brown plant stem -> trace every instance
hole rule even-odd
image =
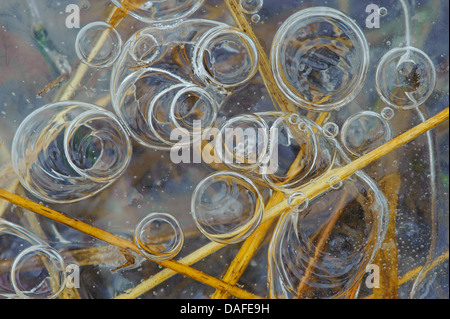
[[[225,0],[229,10],[236,24],[240,30],[248,35],[255,43],[259,57],[259,67],[258,69],[270,96],[275,107],[275,108],[280,107],[282,111],[293,113],[297,111],[295,106],[289,101],[279,89],[272,74],[271,65],[265,51],[252,29],[244,14],[239,7],[239,1],[235,0]]]
[[[337,177],[343,181],[359,170],[360,170],[387,154],[397,149],[433,128],[449,119],[449,108],[446,109],[422,123],[414,127],[395,138],[372,151],[364,155],[352,162],[344,166],[332,169],[313,182],[299,189],[306,197],[310,200],[331,188],[329,182],[332,177]],[[265,212],[263,218],[263,222],[280,214],[289,207],[287,200],[284,201]],[[303,196],[297,196],[292,200],[292,205],[300,205],[304,200]]]
[[[268,220],[259,226],[251,236],[245,240],[238,253],[233,260],[222,279],[224,281],[233,285],[237,284],[238,280],[242,275],[258,249],[265,238],[265,236],[273,222],[273,220]],[[271,197],[267,206],[268,208],[272,207],[282,201],[284,197],[283,193],[277,192]],[[210,299],[225,299],[229,297],[229,294],[217,289]]]
[[[166,268],[147,279],[135,287],[122,294],[115,297],[114,299],[132,299],[137,298],[152,289],[166,280],[177,274],[178,273],[170,269]],[[178,262],[189,266],[196,263],[201,260],[216,252],[225,246],[225,245],[213,242],[210,243],[202,247],[194,252],[183,258]]]
[[[312,274],[313,268],[314,270],[315,265],[319,258],[322,251],[331,232],[345,208],[345,203],[348,197],[343,196],[338,204],[339,208],[337,212],[333,214],[327,222],[325,228],[319,237],[316,245],[315,246],[315,250],[314,255],[311,261],[309,262],[304,274],[297,288],[297,298],[300,298],[307,287],[307,283]]]
[[[269,60],[263,48],[242,11],[238,7],[237,1],[231,0],[226,0],[225,2],[229,9],[237,26],[253,40],[257,48],[259,59],[259,71],[268,92],[276,109],[279,106],[283,112],[297,112],[296,108],[284,95],[279,89],[275,82]],[[274,218],[263,223],[244,243],[228,269],[223,279],[225,281],[235,285],[240,278],[262,242],[274,219]],[[283,199],[283,194],[276,192],[272,197],[268,206],[269,208],[279,203]],[[216,290],[212,297],[214,299],[227,298],[228,294],[222,291]],[[323,113],[319,115],[317,122],[321,125],[329,113]],[[290,169],[291,175],[296,176],[291,172],[298,169],[298,162],[295,160]],[[301,158],[302,154],[298,154],[296,159]]]
[[[8,192],[0,188],[0,198],[5,200],[60,223],[73,228],[84,233],[118,247],[126,251],[136,253],[142,256],[142,254],[133,242],[110,233],[85,223],[81,221],[67,216],[61,213],[22,197]],[[173,260],[166,260],[164,261],[154,261],[158,264],[164,267],[169,268],[181,274],[217,289],[221,289],[225,290],[237,298],[250,299],[261,299],[261,298],[242,289],[224,282],[209,275]]]
[[[416,278],[423,269],[423,265],[408,272],[404,275],[398,280],[398,285],[400,286]],[[428,269],[427,268],[424,272],[425,275],[427,273],[436,267],[449,260],[449,251],[447,251],[435,259]],[[377,297],[373,294],[366,297],[364,298],[367,299],[377,299]]]
[[[398,260],[396,232],[396,224],[397,212],[398,198],[401,181],[398,173],[393,173],[383,178],[379,183],[381,190],[385,195],[388,202],[389,214],[389,222],[387,231],[383,242],[375,257],[373,263],[377,265],[384,265],[383,270],[380,274],[380,283],[379,288],[374,288],[374,294],[377,299],[398,299]]]

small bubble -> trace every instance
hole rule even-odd
[[[198,228],[205,236],[214,241],[225,244],[231,244],[239,242],[248,237],[258,226],[262,216],[262,209],[263,201],[262,196],[251,180],[242,175],[235,172],[230,172],[225,171],[214,173],[203,179],[197,186],[192,196],[191,203],[192,216]]]
[[[298,125],[298,129],[301,131],[306,132],[308,129],[308,124],[306,122],[302,121],[300,121]]]
[[[333,176],[335,177],[331,177],[329,181],[329,184],[332,189],[337,190],[341,188],[343,184],[342,180],[337,176]]]
[[[256,14],[252,15],[251,19],[253,23],[259,23],[261,19],[260,15]]]
[[[90,1],[86,0],[81,3],[81,8],[84,10],[88,10],[91,6],[91,5]]]
[[[258,12],[259,12],[263,5],[264,1],[262,0],[240,0],[240,6],[242,11],[248,14],[255,14]]]
[[[338,135],[339,131],[339,129],[338,125],[333,122],[327,122],[323,127],[323,132],[325,136],[330,138],[334,138]]]
[[[381,7],[380,9],[379,7],[379,15],[383,17],[387,15],[388,11],[385,7]]]
[[[111,66],[113,64],[120,54],[122,46],[122,42],[119,33],[107,23],[103,22],[93,22],[83,27],[79,32],[76,39],[75,46],[77,55],[83,63],[95,68],[103,68]],[[98,39],[103,36],[105,39],[101,46],[98,46]]]
[[[292,194],[291,194],[288,199],[288,203],[291,208],[298,213],[300,213],[304,211],[308,208],[309,204],[309,200],[305,194],[301,192],[296,192]],[[300,200],[300,204],[295,206],[293,206],[293,201],[295,200]]]
[[[167,213],[151,213],[140,221],[136,228],[134,239],[136,245],[145,257],[151,260],[158,260],[156,261],[166,260],[174,257],[182,248],[184,240],[184,236],[180,225],[176,219],[171,215]]]
[[[381,115],[384,119],[389,120],[390,120],[394,117],[395,113],[393,109],[389,107],[386,107],[381,111]]]
[[[130,45],[130,54],[133,59],[140,63],[151,63],[160,53],[159,45],[156,39],[152,35],[148,34],[142,34],[133,41]]]
[[[288,120],[290,121],[288,122],[294,125],[298,124],[300,120],[300,119],[299,115],[295,114],[291,114],[293,115],[290,115]]]
[[[341,141],[346,150],[355,156],[361,156],[375,149],[392,139],[393,134],[392,130],[391,123],[385,119],[378,113],[370,111],[365,111],[354,114],[346,120],[341,129],[340,136]]]

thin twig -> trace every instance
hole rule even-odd
[[[90,68],[87,64],[83,63],[79,63],[77,68],[68,83],[64,85],[61,91],[58,95],[58,100],[63,101],[72,99],[79,85],[84,77],[86,73]],[[127,16],[127,11],[131,11],[136,9],[145,1],[139,0],[126,0],[122,1],[122,9],[114,6],[108,16],[107,20],[113,29],[115,27]],[[100,36],[93,49],[87,58],[88,62],[92,60],[101,47],[107,39],[110,31],[109,29],[106,29]]]
[[[305,272],[297,288],[297,298],[300,298],[307,287],[307,283],[313,272],[313,270],[319,258],[332,230],[342,214],[344,210],[347,197],[343,196],[338,204],[339,209],[334,213],[326,223],[326,227],[321,234],[315,246],[315,250],[314,255],[305,270]]]
[[[132,252],[144,256],[133,242],[115,235],[108,232],[85,223],[79,220],[72,218],[54,210],[17,195],[8,192],[0,188],[0,198],[22,207],[50,219],[70,227],[120,248],[124,251]],[[250,293],[238,287],[229,284],[195,269],[173,260],[155,261],[154,262],[164,267],[169,268],[181,274],[217,289],[221,289],[225,290],[237,298],[250,299],[262,299],[260,297]]]
[[[134,299],[139,297],[163,282],[168,279],[177,274],[175,271],[166,268],[141,283],[135,287],[127,291],[126,293],[116,296],[115,299]],[[225,246],[225,245],[213,242],[212,242],[202,247],[194,252],[183,258],[178,262],[188,266],[192,265],[203,259],[216,252]]]
[[[397,214],[398,198],[401,181],[398,173],[393,173],[383,178],[379,183],[381,190],[385,195],[388,202],[389,214],[389,222],[387,231],[383,242],[376,255],[373,263],[379,265],[384,264],[383,271],[380,275],[380,288],[374,288],[374,294],[377,299],[385,298],[386,299],[394,299],[398,298],[398,251],[396,235],[396,224]]]
[[[372,151],[364,155],[352,162],[344,166],[332,169],[310,184],[299,189],[306,197],[310,200],[330,189],[330,179],[336,177],[343,181],[351,176],[357,171],[362,169],[387,154],[397,149],[445,121],[449,119],[449,108],[446,108],[445,110],[409,130],[395,138]],[[263,222],[276,216],[278,216],[289,207],[287,200],[284,201],[264,213]],[[295,196],[292,201],[292,205],[296,206],[301,204],[305,200],[303,196]]]
[[[280,107],[282,111],[293,113],[297,111],[295,106],[284,95],[279,89],[272,74],[271,65],[265,51],[252,29],[243,12],[239,8],[239,4],[237,0],[225,0],[229,10],[232,14],[233,18],[240,30],[248,35],[252,39],[256,46],[259,57],[259,72],[263,80],[266,87],[275,107],[275,108]]]
[[[408,272],[404,275],[398,280],[398,285],[400,286],[416,278],[422,270],[424,266],[420,266]],[[434,260],[432,264],[424,271],[424,275],[436,267],[449,260],[449,251],[447,251]],[[364,298],[367,299],[377,299],[377,297],[373,294],[366,297]]]
[[[233,285],[237,284],[238,280],[242,275],[258,249],[274,220],[268,220],[259,226],[251,236],[245,240],[238,253],[233,260],[222,280]],[[267,205],[268,208],[272,207],[282,201],[284,196],[281,192],[276,192],[269,201]],[[224,291],[216,290],[210,299],[225,299],[230,295]]]

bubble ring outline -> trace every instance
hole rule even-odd
[[[147,215],[147,216],[140,220],[135,229],[134,240],[135,244],[138,248],[143,254],[146,258],[155,261],[161,261],[173,258],[175,256],[179,253],[184,243],[184,234],[182,230],[181,226],[178,221],[175,217],[168,213],[162,212],[154,212]],[[165,222],[170,225],[171,229],[175,232],[176,236],[176,243],[170,251],[161,253],[162,252],[155,252],[145,247],[138,237],[138,235],[142,230],[145,225],[150,221],[159,218],[164,219]]]
[[[234,244],[242,241],[252,234],[261,222],[264,209],[264,200],[260,192],[252,180],[241,174],[231,171],[219,171],[209,175],[200,181],[196,187],[191,197],[191,213],[197,227],[206,237],[215,242],[223,244]],[[216,177],[231,177],[243,181],[251,187],[255,192],[256,198],[256,202],[260,202],[259,210],[255,211],[249,222],[239,227],[244,229],[246,233],[239,233],[230,239],[224,238],[226,239],[219,238],[209,233],[201,226],[196,217],[196,206],[195,199],[200,198],[200,192],[209,181]]]
[[[342,126],[340,136],[340,140],[342,144],[346,151],[353,155],[358,157],[363,155],[350,150],[350,149],[345,141],[346,134],[349,126],[352,121],[360,117],[365,116],[370,116],[375,117],[380,120],[383,125],[385,129],[385,137],[390,141],[393,137],[393,131],[390,122],[382,117],[380,114],[372,111],[363,111],[354,114],[348,118]]]
[[[431,95],[433,93],[436,86],[437,80],[436,70],[432,61],[430,57],[423,51],[417,48],[410,46],[401,47],[390,50],[381,58],[379,62],[376,70],[375,81],[375,87],[378,94],[381,100],[387,105],[396,109],[403,110],[408,110],[416,108],[423,104]],[[397,105],[393,103],[385,97],[380,88],[381,70],[380,66],[384,64],[389,61],[393,55],[401,51],[407,51],[403,54],[408,54],[409,50],[422,56],[429,65],[432,66],[430,75],[431,79],[431,84],[426,95],[422,99],[422,101],[406,107]],[[401,55],[397,57],[401,59]]]
[[[271,49],[271,64],[276,84],[287,98],[304,109],[318,112],[331,111],[339,108],[351,102],[361,91],[367,77],[370,62],[369,47],[367,40],[361,28],[349,17],[340,11],[329,7],[312,7],[300,11],[290,16],[281,26],[275,35]],[[331,103],[316,104],[301,97],[292,90],[284,83],[283,78],[278,70],[282,70],[280,65],[279,48],[283,39],[291,27],[295,27],[298,21],[304,18],[312,18],[310,17],[323,18],[332,18],[341,21],[349,26],[361,46],[362,56],[361,54],[362,64],[361,69],[354,81],[356,85],[348,95],[339,101]]]

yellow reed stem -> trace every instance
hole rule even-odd
[[[398,173],[393,173],[383,178],[379,184],[381,190],[385,195],[388,202],[389,216],[389,222],[387,231],[383,242],[375,257],[373,263],[377,265],[384,265],[383,270],[380,274],[380,288],[374,288],[374,293],[377,299],[385,298],[386,299],[394,299],[398,298],[398,252],[396,230],[397,209],[398,203],[398,198],[401,182],[400,177]]]
[[[245,240],[238,253],[233,260],[222,280],[231,284],[235,285],[244,272],[250,262],[254,256],[257,250],[264,239],[269,229],[272,224],[273,220],[268,220],[259,226],[251,236]],[[268,208],[272,207],[282,201],[284,196],[281,192],[276,192],[269,201],[267,205]],[[229,297],[229,294],[223,291],[216,290],[210,299],[225,299]]]
[[[135,287],[124,293],[115,297],[115,299],[133,299],[137,298],[152,289],[166,280],[177,274],[176,272],[170,269],[166,268],[151,277]],[[188,266],[192,265],[203,259],[216,252],[225,246],[225,245],[213,242],[210,243],[202,247],[194,252],[183,258],[178,262]]]
[[[266,54],[264,49],[252,29],[244,14],[239,7],[239,1],[235,0],[225,0],[226,3],[238,28],[249,36],[255,42],[259,57],[259,72],[262,78],[275,107],[280,107],[282,111],[293,113],[297,111],[295,106],[284,95],[279,89],[274,79],[269,59]]]
[[[326,243],[332,230],[342,214],[344,210],[347,197],[343,196],[340,201],[338,205],[339,209],[336,213],[331,216],[329,221],[327,222],[324,230],[321,234],[317,242],[314,246],[315,248],[315,252],[313,257],[306,268],[305,272],[297,288],[297,298],[300,298],[307,287],[307,284],[309,279],[313,273],[313,270]]]
[[[72,99],[78,87],[86,73],[90,68],[89,66],[83,63],[79,63],[77,68],[75,72],[68,83],[64,86],[62,91],[58,95],[58,100],[63,101]],[[133,11],[146,1],[138,0],[123,0],[122,3],[123,8],[114,7],[109,14],[107,20],[111,27],[113,28],[123,20],[127,15],[127,11]],[[110,29],[106,29],[100,36],[93,49],[89,55],[87,59],[88,62],[92,60],[101,47],[107,39]]]
[[[67,84],[62,87],[62,91],[57,96],[57,100],[62,101],[71,100],[74,96],[80,84],[86,73],[90,68],[87,64],[79,63],[73,75]],[[110,29],[106,29],[101,35],[87,59],[87,61],[91,61],[94,57],[95,53],[99,51],[99,50],[106,40]],[[114,14],[119,8],[114,8],[110,14],[108,19],[114,16]]]
[[[420,267],[408,272],[403,276],[399,279],[398,284],[401,285],[417,277],[423,267]],[[431,265],[427,270],[426,268],[424,275],[437,266],[438,266],[443,263],[449,259],[449,251],[447,251],[436,259]]]
[[[0,198],[5,200],[60,223],[70,227],[120,248],[125,252],[131,252],[143,255],[134,243],[130,241],[85,223],[81,221],[67,216],[61,213],[22,197],[8,192],[0,188]],[[217,289],[221,289],[225,290],[235,297],[245,299],[262,299],[260,297],[250,293],[238,287],[231,285],[195,269],[173,260],[167,260],[163,261],[155,261],[155,263],[198,281]]]
[[[387,154],[397,149],[445,121],[449,119],[449,108],[446,108],[445,110],[409,130],[395,138],[372,151],[364,155],[352,162],[344,166],[332,169],[313,182],[299,189],[299,191],[306,195],[306,197],[310,200],[330,189],[330,178],[337,177],[342,181],[353,175],[357,171],[362,169]],[[263,222],[276,216],[278,216],[285,210],[289,208],[289,205],[285,199],[284,201],[272,208],[266,211],[263,217]],[[293,199],[292,204],[296,206],[299,205],[304,201],[303,196],[298,196]]]
[[[416,278],[422,270],[423,266],[414,269],[408,272],[404,275],[398,280],[398,284],[399,286],[408,282]],[[449,251],[447,251],[434,260],[434,261],[430,266],[427,270],[426,268],[424,275],[436,267],[447,261],[449,258]],[[366,297],[364,298],[366,299],[376,299],[379,297],[374,294],[371,295]]]

